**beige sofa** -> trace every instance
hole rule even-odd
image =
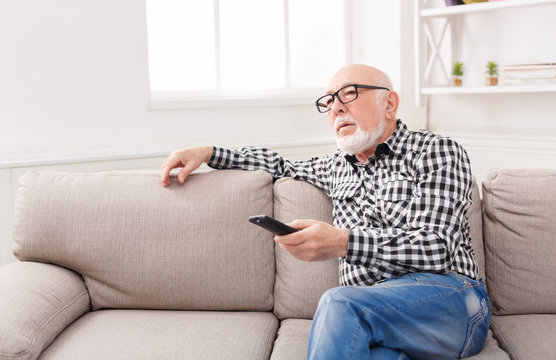
[[[250,215],[268,214],[286,222],[298,217],[331,221],[331,202],[323,193],[307,183],[290,179],[273,180],[267,173],[226,170],[193,174],[182,187],[175,179],[169,188],[161,187],[158,172],[118,172],[70,174],[50,172],[30,172],[21,177],[14,210],[14,253],[19,261],[0,268],[0,359],[288,359],[304,359],[312,317],[321,293],[338,284],[337,260],[308,264],[294,259],[274,244],[273,235],[246,221]],[[483,184],[483,213],[477,185],[474,189],[474,204],[469,214],[476,255],[493,301],[492,332],[477,359],[530,359],[556,359],[556,171],[520,171],[497,170],[490,172]]]

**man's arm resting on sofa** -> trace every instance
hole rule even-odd
[[[203,163],[207,163],[209,167],[216,169],[224,169],[263,170],[271,174],[274,178],[289,177],[300,180],[305,180],[329,194],[331,183],[330,169],[334,167],[335,154],[322,157],[315,157],[311,159],[293,161],[282,157],[277,153],[269,149],[246,146],[235,150],[209,146],[199,146],[173,151],[162,164],[161,171],[161,182],[165,187],[170,185],[170,173],[172,169],[183,167],[178,175],[178,180],[181,185],[189,175]]]
[[[64,328],[90,309],[90,298],[86,287],[81,277],[70,270],[54,265],[32,262],[16,262],[0,267],[0,359],[36,359],[40,354]]]

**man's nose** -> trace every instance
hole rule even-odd
[[[346,106],[336,97],[335,96],[331,109],[330,113],[331,112],[335,114],[342,114],[346,112]]]

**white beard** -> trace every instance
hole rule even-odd
[[[372,133],[362,130],[357,121],[353,118],[349,116],[337,116],[335,123],[335,130],[338,124],[342,122],[354,123],[356,127],[356,131],[353,135],[341,137],[337,136],[336,142],[338,147],[349,155],[360,154],[369,149],[378,145],[378,142],[384,133],[385,129],[385,121],[381,121],[377,129]]]

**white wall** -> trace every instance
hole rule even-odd
[[[398,116],[412,129],[421,129],[425,127],[426,121],[425,117],[426,113],[424,107],[417,107],[415,103],[414,88],[414,68],[413,61],[414,57],[413,42],[413,10],[412,1],[392,0],[358,0],[353,2],[353,24],[352,35],[355,46],[354,51],[354,62],[366,63],[380,68],[390,76],[395,89],[400,95],[400,105]]]

